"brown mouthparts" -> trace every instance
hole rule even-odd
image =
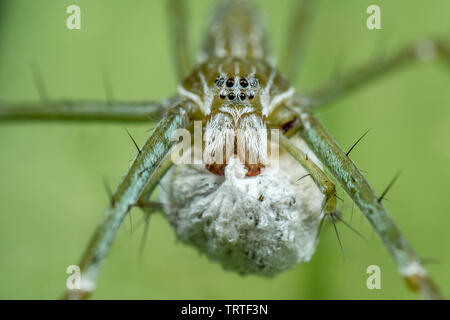
[[[260,163],[256,164],[245,164],[245,169],[246,167],[247,171],[245,175],[248,177],[256,176],[260,174],[262,169],[263,167],[264,169],[264,165]],[[227,164],[218,164],[215,163],[211,164],[206,164],[205,166],[207,170],[214,174],[221,176],[223,176],[225,171],[225,166],[226,168]]]

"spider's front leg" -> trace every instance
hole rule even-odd
[[[172,44],[176,66],[177,75],[179,80],[182,80],[192,68],[192,64],[189,45],[187,22],[188,19],[187,14],[186,1],[182,0],[170,0],[166,2],[169,25],[171,33]]]
[[[314,90],[298,95],[296,99],[299,105],[309,108],[314,109],[327,105],[357,89],[401,67],[404,67],[418,61],[427,61],[439,58],[450,68],[450,45],[442,40],[423,40],[403,48],[387,58],[381,56],[368,63],[346,73],[336,79],[333,79],[326,84],[321,86]]]
[[[318,1],[312,0],[298,0],[293,2],[293,5],[291,9],[291,18],[289,22],[289,26],[282,59],[280,59],[280,70],[287,76],[290,81],[294,82],[300,73],[303,65],[303,60],[306,50],[309,35],[311,31],[312,20],[313,20],[318,5]]]
[[[175,130],[187,128],[190,122],[190,115],[193,109],[192,104],[186,100],[169,109],[166,115],[157,125],[143,147],[138,150],[138,154],[122,179],[114,193],[101,221],[92,237],[79,265],[81,272],[81,289],[69,290],[64,297],[70,299],[85,299],[94,291],[99,272],[120,227],[124,219],[133,206],[144,206],[141,201],[147,197],[167,169],[170,162],[166,161],[170,150],[174,143],[172,136]]]
[[[280,146],[285,149],[288,153],[304,167],[324,196],[322,211],[326,214],[333,216],[336,211],[336,201],[337,203],[336,189],[334,183],[330,180],[322,169],[306,154],[299,148],[291,142],[288,138],[281,134],[280,139]]]
[[[67,121],[100,122],[148,122],[156,119],[160,119],[174,101],[173,99],[169,99],[167,103],[163,103],[147,101],[139,102],[120,101],[109,103],[102,101],[71,101],[67,100],[59,101],[46,101],[30,103],[18,103],[13,104],[0,102],[0,122],[25,121]]]
[[[414,291],[420,292],[425,299],[441,299],[442,297],[438,289],[428,275],[420,259],[394,222],[367,180],[354,163],[313,115],[306,109],[294,106],[298,110],[297,117],[302,120],[297,125],[301,136],[321,162],[330,172],[359,208],[377,232],[392,256],[400,273],[409,287]]]

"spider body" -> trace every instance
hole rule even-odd
[[[294,91],[283,76],[266,61],[258,59],[245,59],[231,56],[222,58],[215,58],[211,61],[203,63],[190,74],[179,88],[179,95],[193,101],[201,111],[201,119],[205,124],[204,145],[205,143],[204,156],[206,166],[212,173],[223,175],[228,159],[236,154],[246,166],[246,176],[253,176],[258,175],[267,163],[267,130],[272,124],[272,115],[277,106],[293,95]]]
[[[200,111],[200,119],[204,125],[203,152],[193,154],[203,154],[204,165],[187,164],[177,165],[163,178],[161,196],[165,212],[180,240],[195,246],[214,260],[218,260],[227,269],[234,270],[242,274],[257,274],[271,276],[310,259],[315,250],[317,229],[322,215],[321,209],[324,196],[311,178],[298,185],[295,180],[308,173],[287,152],[277,153],[278,160],[273,154],[269,162],[268,150],[274,145],[268,138],[268,129],[284,127],[273,115],[277,115],[280,106],[293,96],[294,90],[287,81],[269,61],[263,37],[262,28],[253,11],[242,3],[232,1],[226,6],[219,7],[218,16],[211,28],[200,63],[184,80],[178,91],[182,97],[194,103]],[[311,153],[307,145],[298,140],[297,145]],[[294,120],[290,117],[288,123]]]
[[[199,66],[186,77],[178,89],[181,96],[194,102],[201,111],[201,120],[205,122],[204,147],[204,159],[207,169],[214,174],[223,175],[229,159],[236,155],[245,165],[247,176],[255,176],[261,173],[261,169],[267,165],[267,127],[278,122],[271,117],[276,107],[295,94],[285,78],[270,63],[262,25],[252,8],[239,1],[231,1],[217,8],[216,18],[212,24],[199,60]]]

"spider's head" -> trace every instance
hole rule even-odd
[[[203,159],[208,170],[215,174],[223,175],[226,167],[231,157],[236,157],[244,164],[247,171],[246,176],[257,176],[267,164],[267,151],[268,145],[266,120],[270,118],[271,113],[276,105],[291,95],[293,91],[285,79],[272,67],[263,61],[259,60],[243,61],[236,58],[225,58],[214,62],[202,64],[187,77],[179,89],[179,94],[190,99],[200,106],[205,122],[203,141]]]

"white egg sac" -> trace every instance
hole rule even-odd
[[[161,198],[166,216],[172,225],[179,240],[194,246],[214,261],[218,261],[226,270],[233,270],[241,274],[256,274],[266,276],[271,276],[294,267],[298,263],[310,260],[316,249],[318,226],[323,215],[321,211],[323,195],[310,177],[296,181],[307,173],[291,156],[280,150],[278,165],[265,167],[260,175],[246,178],[244,165],[238,159],[231,159],[226,168],[224,176],[212,174],[202,165],[183,164],[174,166],[161,181]],[[317,162],[311,151],[300,141],[301,148],[309,154],[312,160]]]

